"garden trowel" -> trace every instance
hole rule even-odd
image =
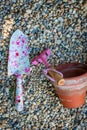
[[[28,40],[26,36],[19,30],[16,30],[13,34],[10,40],[9,54],[8,59],[8,74],[9,76],[14,75],[16,76],[17,80],[16,93],[16,97],[15,101],[16,103],[16,107],[17,111],[22,111],[23,109],[23,89],[22,84],[23,78],[23,74],[29,75],[30,73],[29,55],[28,46]]]

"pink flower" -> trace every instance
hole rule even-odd
[[[16,57],[20,55],[18,54],[20,53],[16,52]]]
[[[16,99],[16,103],[20,102],[20,96],[17,96]]]
[[[15,60],[13,63],[13,66],[18,67],[18,65]]]
[[[26,67],[28,68],[25,68],[25,71],[26,73],[30,72],[30,68]]]
[[[26,52],[22,51],[23,54]]]
[[[28,46],[27,45],[26,50],[28,50]]]
[[[25,38],[22,38],[22,43],[25,43]]]
[[[27,52],[23,51],[22,53],[26,56],[28,55]]]
[[[16,44],[19,45],[21,43],[18,41],[16,41]]]

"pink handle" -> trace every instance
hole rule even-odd
[[[22,81],[22,76],[21,75],[17,75],[17,81],[16,94],[16,107],[17,111],[22,111],[23,109],[23,94]]]
[[[36,65],[36,66],[40,63],[44,63],[46,67],[50,67],[50,65],[47,61],[47,58],[51,53],[50,49],[47,49],[44,51],[38,56],[33,59],[32,64]]]
[[[50,64],[48,63],[45,55],[42,55],[41,57],[42,61],[47,68],[50,67]]]
[[[55,82],[55,80],[46,73],[49,73],[47,72],[51,70],[57,73],[62,77],[63,77],[63,74],[55,69],[49,68],[48,69],[44,69],[43,72],[45,76],[53,82]]]

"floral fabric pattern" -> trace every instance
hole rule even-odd
[[[17,80],[16,95],[16,100],[15,98],[16,106],[17,111],[22,111],[23,109],[23,95],[22,80],[22,75],[24,74],[28,75],[30,74],[30,70],[29,57],[28,44],[27,46],[28,41],[27,37],[19,30],[16,30],[12,36],[10,42],[9,54],[8,61],[8,74],[9,76],[14,74],[16,76]]]
[[[16,30],[12,36],[10,42],[9,54],[8,61],[8,75],[19,74],[28,74],[26,75],[30,74],[30,70],[29,65],[30,67],[29,60],[29,54],[27,42],[28,42],[27,38],[20,30]]]

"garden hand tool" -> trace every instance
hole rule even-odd
[[[30,68],[29,59],[28,44],[27,46],[28,41],[27,37],[19,30],[16,30],[13,34],[10,40],[9,54],[8,61],[8,74],[9,76],[14,75],[16,76],[17,80],[16,95],[16,100],[15,98],[16,106],[17,111],[22,111],[23,109],[23,89],[22,84],[23,78],[23,74],[29,75],[30,73]]]
[[[46,50],[44,50],[43,52],[41,52],[41,54],[35,57],[35,58],[32,60],[32,64],[33,64],[37,66],[39,63],[44,63],[47,69],[44,70],[44,73],[46,75],[46,77],[48,77],[50,80],[54,82],[57,82],[58,85],[64,85],[65,82],[65,80],[63,79],[63,74],[62,73],[58,71],[54,67],[51,67],[51,65],[47,62],[47,59],[50,56],[51,52],[50,49],[46,49]],[[50,76],[48,76],[46,75],[47,74],[47,71]],[[51,77],[50,77],[51,76]]]

